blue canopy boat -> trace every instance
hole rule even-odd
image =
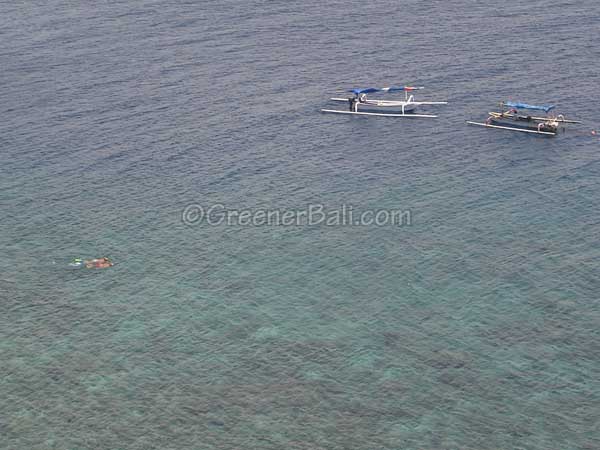
[[[533,105],[525,103],[508,101],[500,103],[502,106],[511,108],[503,112],[490,112],[486,122],[482,123],[467,121],[468,124],[483,126],[494,128],[544,135],[553,136],[557,134],[560,124],[573,123],[579,123],[581,122],[565,119],[563,115],[554,116],[547,114],[556,107],[553,105]],[[546,116],[535,116],[525,113],[525,111],[542,111],[546,113]]]
[[[355,96],[344,98],[330,98],[331,101],[348,103],[348,110],[342,110],[322,109],[322,112],[330,113],[393,117],[433,118],[438,116],[427,114],[414,114],[416,108],[421,105],[436,105],[447,104],[447,102],[419,102],[414,100],[414,95],[408,93],[425,88],[417,87],[407,86],[376,88],[372,87],[366,88],[357,88],[349,90]],[[405,96],[404,100],[395,100],[375,99],[367,98],[367,94],[376,93],[393,93],[395,92],[404,92]]]

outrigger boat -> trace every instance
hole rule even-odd
[[[540,106],[514,102],[504,102],[500,105],[511,108],[504,112],[490,112],[487,120],[483,123],[467,121],[468,124],[508,130],[517,131],[550,136],[555,136],[561,124],[576,124],[581,122],[573,120],[566,120],[562,114],[556,116],[552,115],[542,116],[532,116],[521,112],[524,110],[532,110],[543,111],[547,114],[556,107],[553,105],[542,105]]]
[[[349,110],[344,110],[322,109],[321,111],[327,113],[391,117],[433,118],[437,117],[436,115],[426,114],[416,114],[414,111],[421,105],[444,105],[448,102],[419,102],[414,100],[414,95],[408,93],[413,91],[424,89],[423,87],[401,86],[403,87],[365,88],[353,89],[349,91],[353,93],[354,97],[344,98],[331,98],[330,101],[341,102],[347,102],[349,106]],[[367,94],[378,92],[389,93],[403,91],[405,94],[405,100],[394,100],[372,99],[367,98]]]

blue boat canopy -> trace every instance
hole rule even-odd
[[[350,91],[357,95],[370,93],[377,92],[385,92],[406,91],[410,91],[414,90],[423,89],[423,87],[402,86],[400,87],[393,87],[375,88],[369,87],[371,88],[359,88],[351,89]]]
[[[539,106],[516,102],[505,102],[503,103],[505,106],[522,109],[539,110],[543,111],[547,113],[555,107],[554,105],[543,105]]]
[[[365,93],[371,93],[380,91],[380,89],[378,88],[356,88],[349,91],[357,95]]]

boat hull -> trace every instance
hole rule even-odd
[[[499,119],[492,118],[489,122],[490,124],[500,126],[533,131],[539,131],[543,132],[556,134],[558,130],[558,127],[547,123],[529,121],[525,120]]]
[[[417,104],[382,100],[373,100],[369,99],[364,102],[358,102],[356,107],[358,112],[370,113],[393,114],[408,114],[416,112],[417,108]],[[345,103],[348,111],[355,111],[351,106],[351,99],[341,98],[331,98],[330,100],[332,101]],[[404,105],[400,105],[399,103],[405,103]]]
[[[359,103],[357,108],[358,112],[382,113],[389,114],[408,114],[416,112],[416,105],[406,105],[403,111],[401,107],[393,106],[379,106],[364,104]]]

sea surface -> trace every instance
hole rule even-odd
[[[462,0],[432,1],[99,1],[0,1],[0,449],[161,449],[386,450],[469,449],[594,450],[600,448],[600,139],[590,131],[600,128],[600,5],[596,0],[484,2]],[[416,120],[321,114],[330,97],[353,87],[421,85],[417,100],[447,100],[449,105],[423,108],[440,118]],[[584,122],[552,138],[468,126],[465,120],[482,120],[504,100],[556,104],[558,111]],[[401,210],[411,218],[401,224],[297,223],[239,223],[233,215],[244,211],[305,211],[312,207],[334,214],[346,208],[356,213]],[[117,265],[104,271],[69,268],[73,258],[111,257]],[[230,224],[199,218],[200,207],[214,213],[233,212]]]

